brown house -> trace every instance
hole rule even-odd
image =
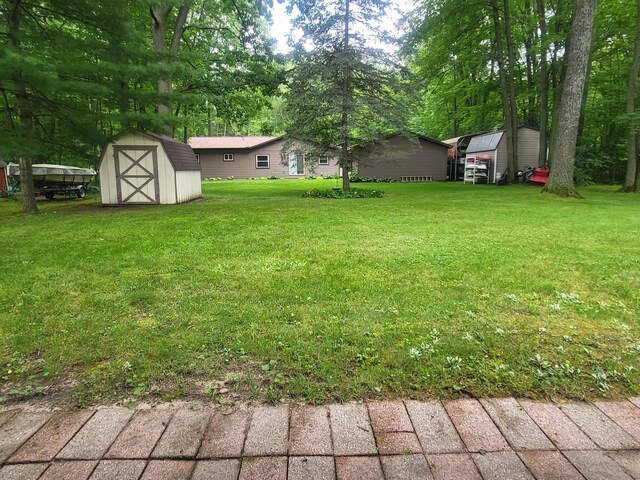
[[[283,161],[283,149],[285,141],[282,137],[249,136],[245,137],[191,137],[188,142],[200,160],[202,178],[225,178],[229,177],[240,178],[268,177],[273,176],[280,178],[299,178],[309,174],[322,175],[333,175],[339,172],[335,159],[328,157],[324,157],[311,161],[302,154],[291,154]]]
[[[395,135],[376,146],[366,150],[362,160],[358,164],[356,170],[360,176],[383,178],[393,178],[398,181],[420,182],[427,181],[444,181],[447,177],[447,156],[449,145],[423,136],[416,136],[414,140],[400,135]]]

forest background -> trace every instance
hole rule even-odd
[[[0,158],[11,160],[17,151],[30,155],[36,163],[94,165],[107,139],[127,127],[168,133],[182,140],[199,135],[279,135],[286,132],[288,124],[286,101],[288,74],[295,66],[291,56],[277,52],[269,28],[272,5],[269,1],[236,0],[155,2],[147,0],[114,0],[106,3],[83,0],[28,2],[22,0],[1,0],[0,11]],[[542,128],[544,140],[550,138],[561,93],[574,4],[565,0],[421,0],[402,16],[403,26],[384,33],[398,45],[387,54],[411,76],[414,97],[407,118],[407,129],[438,139],[505,128],[500,72],[506,73],[513,99],[514,124]],[[587,83],[580,122],[575,175],[577,184],[624,182],[629,132],[637,130],[637,114],[628,110],[629,79],[634,57],[638,9],[630,0],[603,0],[598,3]]]

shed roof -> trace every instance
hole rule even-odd
[[[502,138],[504,132],[495,132],[476,136],[472,138],[466,150],[467,154],[472,153],[478,152],[493,151],[497,149],[499,143]]]
[[[179,141],[167,136],[150,133],[145,133],[161,142],[171,163],[176,171],[195,170],[201,170],[201,167],[195,154],[190,145]]]
[[[188,141],[189,145],[194,149],[239,149],[250,150],[258,147],[281,139],[283,137],[265,136],[223,136],[221,137],[191,137]]]
[[[2,160],[0,160],[0,168],[3,168],[7,166],[7,164]]]

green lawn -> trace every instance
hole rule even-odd
[[[98,199],[40,202],[41,215],[21,217],[17,200],[0,200],[0,330],[1,402],[51,391],[78,405],[109,401],[206,396],[222,403],[249,397],[273,402],[282,398],[318,403],[362,398],[483,396],[515,394],[538,398],[616,397],[640,394],[640,196],[617,194],[614,188],[594,187],[581,190],[585,200],[562,199],[540,194],[538,188],[429,184],[362,185],[386,191],[387,198],[336,200],[301,198],[304,190],[334,186],[333,180],[232,181],[204,182],[204,200],[176,206],[115,208],[100,207]]]

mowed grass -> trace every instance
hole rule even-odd
[[[363,185],[384,190],[387,198],[335,200],[301,198],[310,188],[331,188],[335,180],[300,180],[204,182],[204,200],[176,206],[109,208],[99,206],[99,199],[41,202],[39,216],[23,217],[15,200],[0,200],[0,367],[2,402],[56,390],[76,404],[202,396],[225,403],[248,398],[270,401],[289,399],[317,403],[367,398],[519,395],[537,398],[617,397],[640,394],[640,196],[617,194],[614,188],[583,188],[584,200],[561,199],[541,194],[538,188],[429,184]]]

